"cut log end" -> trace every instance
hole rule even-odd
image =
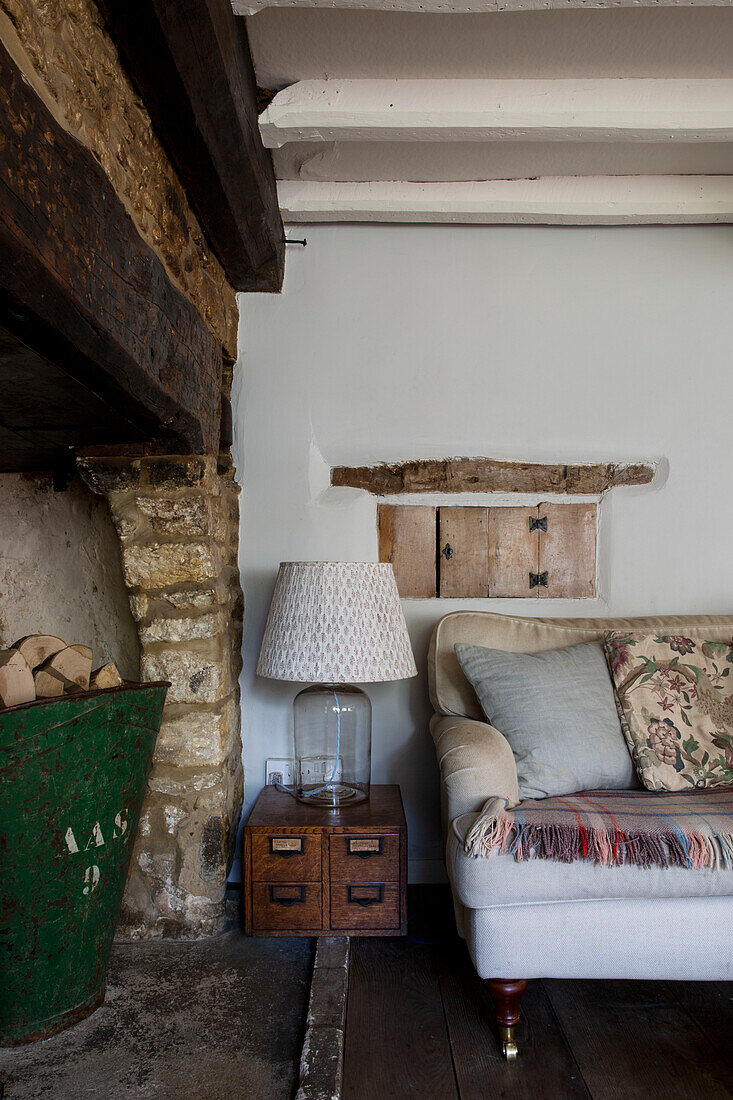
[[[32,634],[24,637],[14,642],[11,648],[17,650],[24,658],[30,669],[35,670],[49,658],[67,646],[66,642],[59,637],[45,634]]]
[[[64,694],[66,681],[63,677],[50,670],[40,669],[34,674],[35,696],[38,699],[43,699],[59,697]]]
[[[107,689],[120,686],[124,683],[116,666],[113,662],[109,662],[93,671],[90,680],[90,687],[92,690]]]
[[[115,664],[109,661],[92,671],[93,653],[91,647],[81,644],[67,644],[57,636],[37,634],[19,639],[10,649],[0,652],[0,707],[8,707],[27,702],[57,698],[90,690],[103,690],[122,686],[123,680]]]
[[[23,656],[15,648],[0,652],[0,706],[7,707],[33,701],[35,697],[35,689],[32,672]]]
[[[89,647],[82,645],[71,645],[56,653],[42,665],[40,671],[49,673],[64,681],[64,695],[77,691],[85,691],[89,690],[92,661],[92,651]],[[43,680],[44,685],[50,685],[49,681]]]

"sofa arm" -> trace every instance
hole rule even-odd
[[[503,735],[488,723],[463,718],[434,715],[430,724],[441,773],[441,800],[445,826],[462,814],[479,811],[486,800],[492,796],[505,797],[511,806],[519,801],[516,764],[511,747]]]

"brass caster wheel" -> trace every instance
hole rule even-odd
[[[502,1047],[504,1058],[508,1061],[513,1061],[517,1059],[518,1052],[516,1044],[514,1041],[504,1041]]]
[[[518,1051],[514,1035],[514,1027],[505,1027],[500,1027],[500,1034],[502,1041],[502,1051],[504,1058],[508,1061],[513,1061],[517,1059]]]

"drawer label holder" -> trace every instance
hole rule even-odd
[[[271,836],[269,839],[269,847],[270,853],[287,857],[289,856],[302,855],[304,851],[304,837],[277,837]]]
[[[381,856],[383,848],[383,837],[374,838],[362,837],[349,837],[347,840],[347,854],[356,856],[360,858],[364,859],[374,856]]]

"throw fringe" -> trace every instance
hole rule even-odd
[[[496,847],[503,849],[513,825],[506,812],[510,802],[506,798],[492,797],[486,801],[473,825],[466,835],[464,842],[464,848],[467,853],[476,857],[483,856],[487,858]]]
[[[520,819],[509,810],[508,801],[502,798],[491,798],[486,803],[464,839],[464,851],[475,858],[488,857],[494,852],[512,855],[517,862],[538,858],[568,863],[583,860],[606,866],[619,865],[728,869],[733,868],[733,833],[703,835],[699,832],[678,827],[663,831],[622,831],[614,825],[607,828],[582,822],[544,823],[521,821],[521,805],[517,811]]]

